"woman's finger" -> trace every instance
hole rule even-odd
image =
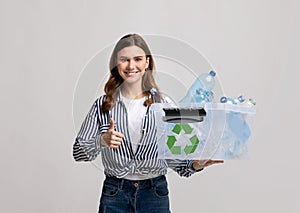
[[[112,135],[111,138],[111,140],[118,141],[118,142],[122,142],[122,138],[114,135]]]
[[[224,160],[212,160],[214,164],[215,163],[224,163]]]
[[[123,137],[123,134],[119,132],[115,131],[112,131],[112,135],[114,135],[121,138]]]
[[[119,148],[119,146],[117,145],[111,145],[108,147],[116,149],[117,148]]]
[[[120,145],[122,143],[120,142],[115,140],[111,140],[111,144],[116,145]]]

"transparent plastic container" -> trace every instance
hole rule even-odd
[[[165,159],[242,159],[248,157],[248,148],[251,135],[251,126],[255,110],[254,106],[229,104],[225,103],[209,103],[201,104],[195,103],[187,105],[179,104],[176,106],[172,104],[155,103],[150,107],[155,111],[157,129],[158,151],[158,158]],[[173,109],[172,108],[180,112],[176,115],[172,114],[171,119],[165,109]],[[205,109],[206,115],[198,114],[202,109]],[[190,109],[192,113],[185,113]],[[195,115],[194,119],[190,118]]]

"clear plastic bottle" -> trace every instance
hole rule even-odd
[[[192,103],[207,102],[211,102],[213,99],[213,94],[212,89],[213,89],[215,85],[215,81],[214,76],[215,78],[216,72],[213,70],[208,73],[201,74],[194,82],[183,99],[180,100],[181,103]]]
[[[199,78],[195,81],[199,80],[201,82],[202,86],[202,88],[208,91],[212,91],[212,89],[213,89],[215,85],[215,81],[214,76],[215,78],[216,72],[213,70],[208,73],[203,74],[199,76]]]

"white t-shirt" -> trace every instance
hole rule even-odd
[[[144,106],[145,97],[138,99],[128,99],[121,95],[123,102],[125,105],[127,113],[128,119],[128,127],[133,153],[136,153],[139,144],[142,136],[142,129],[144,117],[146,113],[147,107]],[[160,175],[154,174],[129,174],[124,177],[126,179],[136,180],[140,180],[152,178],[159,176]]]
[[[133,153],[135,153],[142,136],[142,127],[143,117],[145,116],[146,110],[147,109],[143,104],[145,100],[145,98],[144,97],[139,99],[128,99],[122,96],[121,96],[125,105],[127,113],[128,119],[128,128],[132,146],[133,150]]]

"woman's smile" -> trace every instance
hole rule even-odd
[[[125,71],[124,73],[129,77],[134,76],[136,74],[142,72],[140,71]]]

